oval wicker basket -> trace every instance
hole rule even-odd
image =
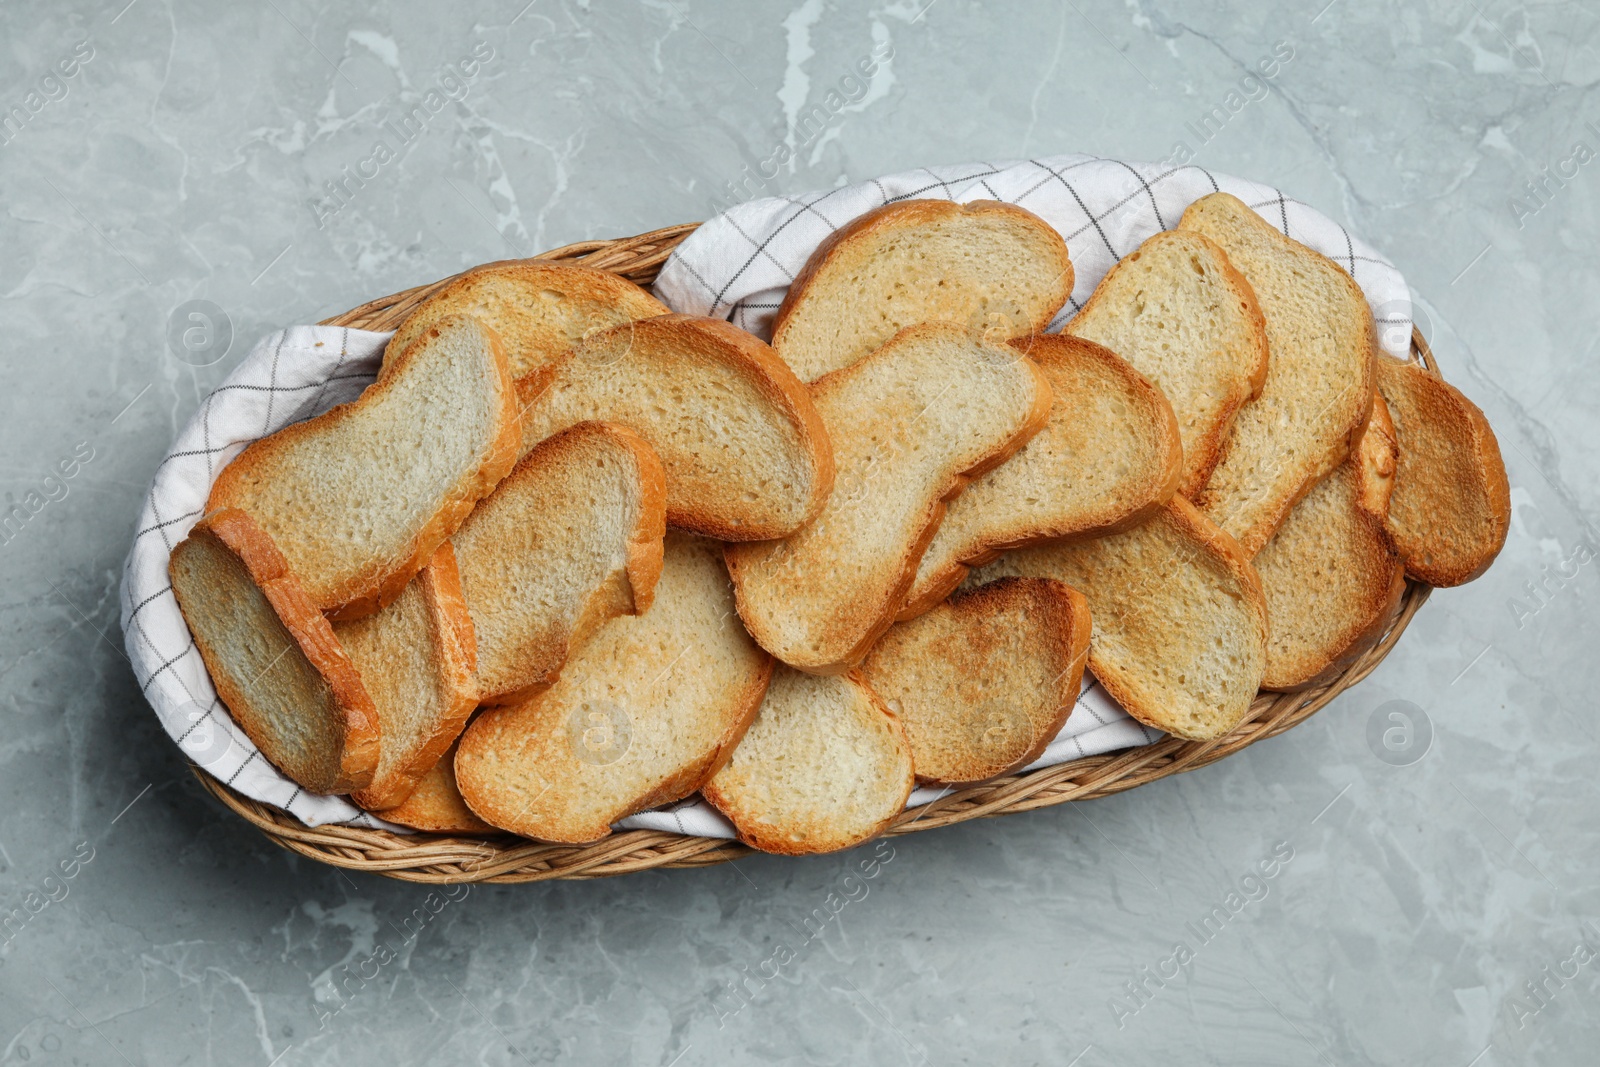
[[[191,767],[205,788],[281,846],[331,865],[422,883],[494,882],[503,883],[613,876],[658,867],[704,867],[744,857],[753,850],[735,841],[648,830],[626,830],[584,846],[545,844],[505,835],[484,837],[419,833],[406,835],[344,826],[309,827],[285,812],[236,792],[195,765]],[[1298,693],[1259,693],[1240,725],[1224,737],[1203,743],[1169,737],[1147,746],[1084,758],[1029,773],[1015,774],[955,790],[926,805],[903,813],[886,833],[893,835],[928,830],[955,823],[1111,795],[1172,775],[1198,769],[1299,724],[1373,671],[1389,652],[1431,592],[1431,587],[1408,580],[1400,606],[1381,640],[1328,683]],[[699,225],[692,222],[625,239],[575,243],[534,258],[572,262],[614,272],[648,288],[673,249]],[[378,330],[394,329],[424,298],[453,279],[446,279],[366,303],[323,324]],[[1413,330],[1412,358],[1437,374],[1433,357],[1420,333]]]

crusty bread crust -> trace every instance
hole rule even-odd
[[[950,501],[957,497],[972,481],[995,469],[1018,451],[1047,424],[1053,398],[1047,380],[1031,361],[1022,360],[1036,375],[1039,385],[1034,406],[1017,432],[986,460],[966,471],[955,474],[949,481],[949,488],[929,505],[927,522],[919,539],[908,547],[902,558],[903,571],[896,594],[888,599],[886,609],[859,641],[834,663],[806,669],[822,673],[837,673],[858,664],[895,621],[899,612],[894,608],[910,590],[920,562],[945,515]],[[905,334],[919,327],[908,327]]]
[[[856,666],[893,622],[916,576],[920,561],[944,516],[948,503],[973,480],[998,466],[1015,453],[1047,424],[1053,400],[1048,380],[1033,362],[1019,355],[1011,362],[1025,370],[1034,380],[1033,404],[1013,434],[972,468],[950,473],[944,484],[926,503],[918,537],[904,547],[898,558],[899,576],[885,597],[857,597],[829,622],[831,631],[854,634],[851,644],[841,646],[834,640],[822,655],[801,655],[795,650],[780,650],[783,644],[750,590],[770,546],[729,544],[724,551],[734,584],[740,616],[758,644],[794,667],[814,674],[841,674]],[[821,377],[810,386],[813,397],[821,398],[846,389],[870,360],[893,359],[901,348],[943,335],[955,327],[945,323],[926,323],[907,327],[865,360]],[[832,575],[814,575],[812,580],[831,581]]]
[[[274,744],[249,696],[236,685],[219,648],[213,648],[204,632],[191,631],[219,696],[241,728],[269,760],[308,789],[321,793],[345,793],[369,784],[379,757],[379,727],[375,705],[325,617],[317,610],[269,536],[244,511],[229,508],[207,514],[190,530],[189,539],[211,539],[238,559],[258,587],[311,667],[323,677],[332,693],[334,704],[344,714],[344,735],[337,777],[331,781],[306,781],[290,772],[282,753],[272,751]],[[175,574],[184,546],[180,543],[169,562],[169,575]],[[182,582],[174,580],[173,587],[182,607]]]
[[[757,712],[773,670],[773,660],[748,637],[732,611],[732,590],[715,543],[686,533],[671,532],[656,604],[645,616],[615,619],[572,655],[555,685],[524,703],[485,708],[462,735],[455,766],[460,793],[477,816],[496,827],[541,841],[586,844],[607,836],[613,823],[629,814],[676,800],[695,791],[722,766]],[[577,715],[598,703],[615,703],[628,725],[629,744],[612,760],[587,759],[572,732]]]
[[[471,617],[461,591],[459,574],[452,544],[447,540],[438,548],[429,563],[415,578],[425,599],[435,640],[432,660],[439,676],[438,686],[453,696],[427,742],[384,781],[374,780],[367,788],[351,793],[353,802],[370,811],[396,807],[410,797],[423,779],[455,742],[476,707],[478,695],[475,679],[476,645]]]
[[[603,422],[606,430],[616,441],[629,449],[640,472],[640,522],[630,533],[627,546],[627,576],[634,614],[643,614],[652,606],[657,586],[664,567],[664,541],[666,530],[666,483],[664,469],[657,453],[643,438],[625,427]],[[574,634],[574,647],[589,635]]]
[[[1355,375],[1323,409],[1302,422],[1316,424],[1329,419],[1326,432],[1315,433],[1296,422],[1287,429],[1306,445],[1316,444],[1321,450],[1285,465],[1283,453],[1272,451],[1284,444],[1283,435],[1253,423],[1251,406],[1240,409],[1208,481],[1193,494],[1199,510],[1231,532],[1246,555],[1253,557],[1283,523],[1295,505],[1347,457],[1369,419],[1376,388],[1377,331],[1363,292],[1351,276],[1329,258],[1282,234],[1231,194],[1214,193],[1190,204],[1180,221],[1179,229],[1208,236],[1228,250],[1217,237],[1204,232],[1212,215],[1224,216],[1223,230],[1233,223],[1251,239],[1264,240],[1276,250],[1276,257],[1295,261],[1343,291],[1341,306],[1323,308],[1316,330],[1345,339],[1362,334]],[[1272,349],[1266,379],[1254,403],[1265,418],[1271,415],[1283,394],[1274,393],[1274,374],[1288,376],[1287,362],[1296,352]],[[1270,348],[1285,327],[1270,316],[1271,306],[1262,306]],[[1252,282],[1244,275],[1259,300],[1273,301],[1264,277]],[[1241,497],[1246,482],[1264,470],[1268,483]],[[1242,275],[1246,270],[1235,253],[1229,259]],[[1300,289],[1311,288],[1300,273]],[[1224,484],[1226,474],[1240,485]],[[1245,435],[1263,439],[1246,443]],[[1286,465],[1291,473],[1280,478]]]
[[[772,348],[753,335],[722,319],[673,315],[672,319],[686,321],[690,326],[725,344],[757,372],[753,379],[765,397],[787,417],[800,427],[804,446],[812,455],[817,473],[811,495],[806,504],[801,525],[814,519],[824,506],[834,484],[835,470],[832,440],[806,386]],[[712,525],[711,517],[703,514],[703,509],[690,515],[703,525]],[[734,531],[742,541],[756,539],[746,532]],[[696,527],[683,523],[672,523],[691,530]],[[722,536],[715,532],[699,531],[711,536]]]
[[[1221,457],[1223,445],[1242,407],[1259,396],[1266,380],[1269,362],[1269,349],[1266,323],[1253,288],[1216,243],[1202,233],[1186,231],[1162,231],[1147,239],[1136,251],[1113,266],[1078,313],[1065,327],[1064,332],[1075,335],[1105,310],[1112,299],[1119,272],[1132,269],[1147,249],[1177,240],[1192,240],[1201,242],[1215,252],[1215,264],[1224,276],[1244,315],[1253,324],[1252,351],[1244,387],[1224,397],[1215,419],[1195,441],[1189,442],[1184,451],[1177,492],[1191,499],[1206,483]]]
[[[1378,384],[1394,418],[1399,459],[1387,525],[1411,578],[1439,587],[1461,585],[1484,574],[1503,547],[1509,532],[1511,513],[1509,482],[1496,437],[1484,413],[1457,389],[1424,369],[1385,357],[1379,363]]]
[[[457,749],[455,742],[422,777],[414,790],[401,804],[379,812],[380,817],[390,822],[427,832],[470,835],[477,837],[501,832],[479,819],[462,799],[456,782],[454,762]]]
[[[772,407],[774,414],[794,428],[812,474],[798,522],[765,516],[755,511],[744,515],[722,514],[710,502],[689,496],[681,478],[673,479],[676,458],[673,449],[652,420],[613,410],[595,410],[584,417],[625,424],[656,447],[668,472],[667,524],[726,541],[764,540],[788,535],[820,513],[832,489],[835,473],[832,442],[805,386],[771,348],[752,335],[722,320],[671,313],[624,324],[592,335],[576,352],[518,380],[517,387],[526,430],[521,445],[524,453],[566,426],[544,418],[543,409],[562,380],[578,380],[583,371],[585,354],[589,349],[600,350],[626,333],[631,347],[642,351],[658,349],[670,359],[687,352],[737,369]]]
[[[420,302],[398,329],[386,347],[381,375],[389,374],[394,359],[420,335],[422,330],[451,314],[476,314],[492,328],[533,326],[531,321],[497,322],[488,314],[480,313],[483,303],[494,302],[496,288],[502,286],[536,294],[557,294],[570,302],[605,308],[605,316],[573,316],[603,328],[618,320],[643,318],[670,313],[668,308],[643,289],[619,274],[573,264],[524,259],[486,263],[464,272]],[[522,377],[572,348],[567,337],[552,334],[535,338],[524,337],[515,351],[512,338],[503,336],[514,377]],[[517,319],[527,318],[502,308],[502,314]]]
[[[1332,680],[1381,639],[1398,609],[1405,586],[1404,569],[1385,526],[1389,495],[1396,469],[1396,447],[1392,422],[1381,396],[1375,399],[1372,417],[1357,446],[1339,469],[1307,494],[1275,536],[1254,559],[1267,594],[1270,634],[1262,689],[1299,692]],[[1293,621],[1291,609],[1303,597],[1318,606],[1312,619],[1300,620],[1308,632],[1287,632]],[[1314,504],[1331,504],[1345,512],[1331,516],[1332,526],[1318,523],[1324,513],[1307,511]],[[1338,603],[1328,604],[1328,594],[1337,592]],[[1279,539],[1293,535],[1293,541],[1279,546]],[[1290,554],[1280,560],[1279,550]]]
[[[393,560],[372,559],[360,572],[318,596],[319,607],[333,619],[348,620],[372,614],[394,600],[439,547],[456,530],[479,499],[487,495],[516,462],[522,437],[515,383],[510,374],[504,347],[492,330],[484,326],[498,380],[496,391],[496,432],[475,470],[468,473],[408,542],[408,550]],[[272,469],[275,458],[298,440],[327,432],[360,416],[363,407],[380,399],[418,357],[423,345],[438,338],[440,324],[431,327],[391,363],[386,372],[354,401],[336,407],[319,416],[289,426],[252,444],[221,471],[208,498],[207,510],[235,507],[249,510],[248,482]]]
[[[1253,609],[1253,617],[1258,623],[1257,639],[1264,650],[1270,631],[1265,598],[1258,574],[1235,539],[1208,519],[1182,496],[1174,496],[1167,506],[1164,518],[1180,528],[1186,537],[1224,567]],[[1188,736],[1175,728],[1158,709],[1147,707],[1139,693],[1124,685],[1119,673],[1111,664],[1098,661],[1092,642],[1089,665],[1096,678],[1112,697],[1135,719],[1178,736]],[[1249,707],[1247,701],[1220,729],[1189,738],[1195,740],[1210,740],[1231,730]]]
[[[1093,631],[1088,601],[1081,593],[1055,579],[1006,577],[965,590],[914,620],[895,625],[862,662],[861,675],[898,716],[907,735],[918,780],[936,784],[962,784],[987,780],[1033,763],[1058,734],[1075,708]],[[974,724],[986,722],[983,700],[998,689],[1017,705],[1049,708],[1047,715],[1022,714],[1028,731],[1026,746],[1015,745],[1016,723],[1002,723],[1001,737],[984,745],[971,745]],[[1037,691],[1018,692],[1036,681],[1015,659],[1018,644],[1048,677]]]
[[[1266,657],[1268,613],[1259,575],[1234,540],[1181,496],[1174,496],[1160,513],[1138,528],[1101,538],[1053,543],[1018,550],[972,573],[969,585],[1009,575],[1056,578],[1084,592],[1095,615],[1088,667],[1107,691],[1135,720],[1190,740],[1211,740],[1232,730],[1246,713],[1257,692]]]
[[[898,231],[913,232],[920,228],[947,223],[956,218],[990,215],[1013,220],[1037,232],[1053,247],[1054,261],[1045,268],[1053,273],[1054,290],[1031,319],[1003,324],[996,341],[1042,332],[1070,296],[1074,285],[1074,272],[1064,240],[1042,218],[1014,204],[991,200],[978,200],[963,204],[933,199],[914,199],[895,202],[865,213],[835,231],[818,246],[790,286],[772,322],[772,347],[780,353],[792,330],[795,318],[812,298],[819,279],[836,268],[852,246]],[[964,326],[982,325],[963,321]],[[808,381],[821,375],[807,375]]]
[[[1147,466],[1129,472],[1128,482],[1142,486],[1124,502],[1102,502],[1092,510],[1055,514],[1049,521],[1031,525],[1014,515],[995,514],[986,537],[956,559],[943,560],[924,574],[919,558],[907,602],[895,616],[900,621],[911,619],[935,607],[959,586],[971,569],[996,559],[1002,552],[1060,538],[1099,536],[1136,526],[1156,514],[1177,491],[1184,460],[1176,417],[1162,392],[1111,350],[1079,337],[1042,334],[1010,342],[1012,347],[1026,354],[1049,378],[1052,368],[1076,361],[1093,363],[1098,370],[1120,380],[1131,404],[1140,407],[1156,427],[1151,435],[1159,442]],[[993,469],[998,478],[1009,464],[1021,462],[1060,424],[1061,433],[1070,433],[1078,417],[1078,397],[1064,394],[1053,385],[1051,413],[1046,427],[1006,461]],[[1071,479],[1075,472],[1063,469],[1060,476]]]
[[[756,716],[776,663],[770,656],[764,658],[760,670],[735,692],[725,696],[730,709],[723,731],[694,761],[663,777],[652,790],[617,804],[607,819],[591,823],[574,820],[560,824],[527,821],[528,808],[501,794],[492,778],[480,778],[477,766],[486,752],[512,752],[545,746],[547,757],[553,750],[553,739],[562,725],[546,722],[540,705],[545,693],[519,705],[502,705],[485,708],[461,737],[456,771],[462,796],[471,811],[490,825],[535,840],[553,843],[588,844],[610,835],[612,823],[628,815],[673,802],[700,790],[725,763]]]
[[[1361,461],[1353,467],[1358,474],[1357,505],[1386,525],[1398,465],[1399,453],[1398,438],[1388,405],[1380,393],[1375,397],[1371,416],[1354,451]]]
[[[1395,567],[1391,573],[1390,584],[1370,601],[1366,612],[1369,622],[1341,652],[1329,659],[1326,667],[1314,674],[1303,678],[1294,677],[1276,678],[1269,674],[1263,677],[1262,688],[1269,691],[1302,692],[1333,681],[1347,670],[1352,663],[1376,645],[1388,630],[1399,611],[1406,586],[1406,575],[1403,567]]]
[[[496,494],[527,491],[521,488],[523,478],[541,478],[545,464],[559,461],[562,453],[596,446],[601,440],[626,452],[637,477],[632,526],[626,531],[625,556],[626,605],[618,605],[611,595],[613,588],[605,584],[587,590],[572,629],[561,646],[546,650],[552,655],[541,671],[529,671],[540,659],[527,644],[517,646],[523,684],[502,690],[486,669],[479,673],[479,700],[485,704],[501,705],[522,703],[555,684],[567,657],[617,614],[641,615],[650,608],[663,567],[666,483],[662,464],[653,448],[632,430],[611,422],[583,422],[559,432],[530,451],[496,489]],[[492,497],[472,522],[485,515],[502,497]],[[491,542],[490,549],[498,554],[501,545]]]

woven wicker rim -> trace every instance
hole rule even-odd
[[[309,827],[282,810],[242,795],[191,763],[191,769],[210,792],[282,847],[328,864],[414,882],[436,884],[471,882],[507,883],[605,877],[662,867],[705,867],[741,858],[754,850],[736,841],[649,830],[627,830],[583,846],[538,843],[506,835],[482,837],[420,833],[406,835],[344,826]],[[1107,796],[1205,766],[1299,724],[1367,676],[1384,659],[1432,591],[1430,586],[1408,580],[1398,610],[1380,641],[1330,681],[1299,693],[1259,693],[1240,725],[1222,738],[1202,743],[1169,737],[1152,745],[1084,758],[1028,773],[1015,774],[954,790],[927,805],[902,813],[886,832],[891,835],[925,831],[955,823]],[[648,288],[673,249],[699,225],[691,222],[620,240],[598,240],[569,245],[533,258],[542,261],[562,261],[612,271]],[[454,279],[449,278],[366,303],[323,324],[376,330],[395,329],[421,301]],[[1424,338],[1414,329],[1411,358],[1435,374],[1438,367]]]

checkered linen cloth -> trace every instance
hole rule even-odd
[[[655,284],[656,295],[678,312],[725,318],[767,340],[771,322],[791,282],[814,249],[832,233],[867,211],[906,199],[944,199],[963,203],[984,199],[1007,201],[1039,215],[1066,239],[1075,273],[1074,293],[1048,329],[1055,333],[1078,311],[1110,268],[1154,233],[1175,227],[1188,204],[1215,191],[1237,196],[1280,231],[1329,257],[1354,277],[1375,313],[1382,348],[1400,359],[1408,355],[1412,321],[1410,293],[1399,271],[1383,256],[1319,212],[1273,188],[1195,167],[1118,161],[1083,155],[1065,155],[1021,162],[981,163],[924,168],[824,191],[755,200],[733,207],[702,225],[673,252]]]
[[[1152,166],[1069,156],[1009,165],[976,164],[917,171],[821,193],[754,201],[732,209],[701,227],[672,255],[657,284],[657,295],[676,311],[724,317],[763,336],[790,280],[820,241],[851,218],[893,200],[920,197],[1010,200],[1040,214],[1067,238],[1078,279],[1072,301],[1053,327],[1069,318],[1112,264],[1151,233],[1175,224],[1187,202],[1218,189],[1234,193],[1292,236],[1323,252],[1350,270],[1376,308],[1386,348],[1402,356],[1410,331],[1410,306],[1403,280],[1388,262],[1322,215],[1266,187],[1191,168],[1163,172]],[[358,810],[343,797],[308,794],[265,760],[235,724],[218,698],[174,598],[167,575],[168,556],[201,514],[216,474],[252,441],[354,398],[375,378],[389,334],[330,327],[296,326],[274,333],[259,342],[195,413],[157,469],[124,570],[120,605],[125,644],[139,684],[167,731],[189,758],[242,794],[285,809],[310,826],[334,823],[401,830]],[[1163,735],[1130,719],[1099,686],[1087,679],[1074,712],[1034,768],[1152,742]],[[697,797],[665,809],[631,816],[618,825],[732,838],[732,826]],[[919,788],[908,806],[924,804],[941,793]]]

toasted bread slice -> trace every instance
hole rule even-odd
[[[882,833],[905,806],[914,782],[911,750],[901,726],[876,693],[856,674],[839,677],[816,677],[779,666],[754,722],[727,762],[704,787],[703,796],[733,823],[741,841],[766,852],[793,855],[831,852],[857,845]]]
[[[891,628],[865,659],[860,673],[905,727],[917,779],[938,783],[975,783],[1032,763],[1059,732],[1075,706],[1091,637],[1090,609],[1084,596],[1059,581],[1039,578],[1005,578],[960,593],[925,614]]]
[[[667,520],[670,525],[730,541],[783,537],[813,518],[833,486],[832,445],[804,387],[763,342],[722,320],[667,314],[591,334],[573,354],[518,382],[524,408],[524,451],[576,422],[598,418],[628,426],[650,443],[660,456],[667,476]]]
[[[303,589],[269,536],[244,511],[225,509],[203,517],[173,551],[168,565],[173,591],[218,694],[239,726],[268,760],[304,788],[321,794],[349,792],[369,785],[379,761],[379,719],[372,699],[329,624]]]
[[[665,481],[660,461],[642,438],[617,424],[589,422],[571,427],[535,447],[474,511],[453,538],[465,598],[477,636],[477,681],[482,703],[518,703],[552,684],[569,654],[600,626],[617,615],[642,613],[649,608],[662,567]]]
[[[1182,443],[1183,470],[1177,491],[1189,497],[1207,482],[1220,457],[1222,446],[1242,405],[1258,396],[1266,379],[1269,349],[1265,322],[1252,288],[1215,243],[1200,233],[1179,230],[1156,233],[1110,270],[1078,313],[1064,331],[1107,346],[1157,385],[1169,400],[1176,415]]]
[[[1344,460],[1370,415],[1374,391],[1376,337],[1371,310],[1352,277],[1326,257],[1284,236],[1232,195],[1216,193],[1192,203],[1181,219],[1179,230],[1200,233],[1217,243],[1254,291],[1265,321],[1269,345],[1269,367],[1260,395],[1240,410],[1209,480],[1194,498],[1197,506],[1236,540],[1247,557],[1255,555],[1283,522],[1295,503]]]
[[[1351,456],[1296,505],[1289,517],[1254,560],[1266,599],[1270,629],[1263,689],[1298,690],[1317,685],[1341,671],[1382,637],[1404,592],[1404,571],[1384,524],[1396,469],[1394,430],[1381,397],[1375,400],[1372,419]]]
[[[222,471],[211,491],[207,509],[238,508],[248,512],[276,544],[318,608],[337,618],[359,618],[394,600],[478,501],[489,493],[516,461],[520,432],[515,389],[501,344],[492,331],[469,317],[453,317],[429,327],[358,399],[253,443]]]
[[[503,341],[513,378],[522,377],[558,360],[576,347],[588,333],[637,319],[667,314],[671,310],[632,282],[613,273],[574,265],[524,260],[489,264],[470,271],[421,302],[394,334],[384,352],[387,364],[428,329],[451,315],[470,314],[491,327]]]
[[[1378,383],[1394,421],[1400,457],[1386,523],[1410,576],[1433,586],[1455,586],[1476,578],[1490,566],[1507,539],[1511,514],[1509,483],[1497,440],[1484,414],[1456,388],[1418,367],[1386,358],[1379,361]]]
[[[964,205],[942,200],[907,200],[873,210],[841,228],[819,246],[791,286],[773,321],[773,347],[804,382],[852,365],[909,325],[930,321],[952,322],[978,330],[997,342],[1042,331],[1072,293],[1074,274],[1065,242],[1043,219],[1017,206],[995,201],[977,201]]]
[[[415,829],[431,832],[479,835],[494,833],[496,829],[476,816],[461,797],[456,781],[454,762],[457,751],[457,740],[424,776],[402,804],[377,813],[385,820]]]
[[[1160,514],[1137,528],[1088,541],[1059,543],[1018,550],[972,572],[969,585],[1008,575],[1055,578],[1084,593],[1094,619],[1088,666],[1108,692],[1137,720],[1179,737],[1207,741],[1231,731],[1249,709],[1264,673],[1268,632],[1266,605],[1258,576],[1234,540],[1181,497],[1174,497]]]
[[[461,732],[478,700],[474,679],[475,645],[472,622],[462,597],[454,554],[447,541],[397,599],[374,615],[333,624],[334,633],[357,670],[376,707],[381,752],[371,784],[351,795],[355,803],[372,811],[401,804]]]
[[[613,823],[631,813],[677,800],[697,790],[721,765],[753,719],[772,673],[772,660],[748,637],[734,611],[733,594],[717,543],[675,530],[667,535],[664,566],[652,608],[644,615],[613,620],[572,656],[555,686],[523,704],[486,709],[466,730],[454,766],[462,796],[478,816],[496,827],[544,841],[582,843],[606,837]]]
[[[948,323],[928,323],[906,328],[870,356],[813,384],[812,395],[835,445],[839,481],[820,517],[787,539],[728,546],[727,559],[738,592],[739,613],[757,642],[784,662],[812,673],[841,673],[859,662],[897,614],[948,502],[971,479],[1001,463],[1043,427],[1049,415],[1052,391],[1040,369],[1009,346],[988,343],[963,327]]]
[[[1111,351],[1089,341],[1058,335],[1040,335],[1011,343],[1035,362],[1050,383],[1053,400],[1049,423],[1014,456],[976,480],[952,501],[920,564],[899,619],[912,618],[935,606],[961,583],[970,568],[993,559],[1000,551],[1057,538],[1092,535],[1139,524],[1160,509],[1175,493],[1183,457],[1177,421],[1163,393]]]

